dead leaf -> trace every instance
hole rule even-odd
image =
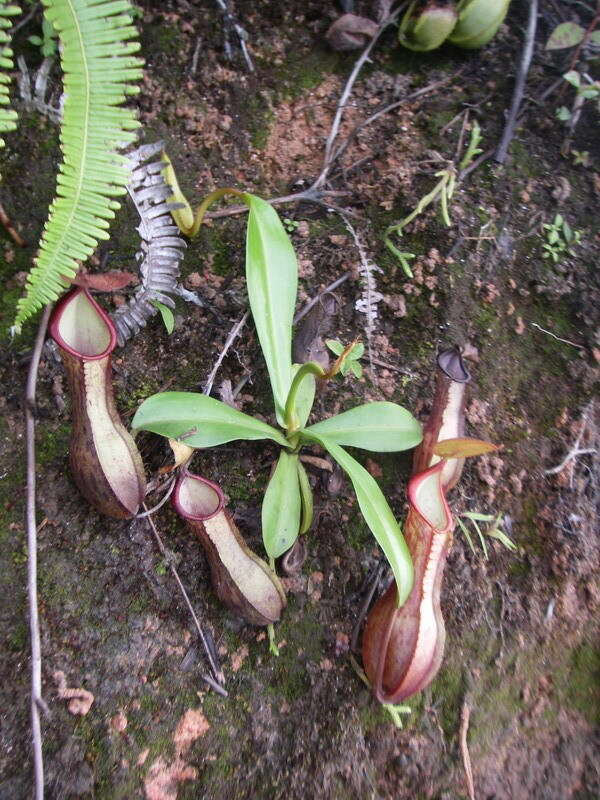
[[[173,452],[175,463],[167,469],[168,471],[172,471],[186,462],[191,458],[194,452],[194,448],[191,447],[182,442],[173,439],[169,439],[169,444]],[[165,467],[162,471],[166,471]]]
[[[332,24],[326,33],[325,37],[332,48],[338,51],[345,51],[364,48],[367,44],[369,39],[373,37],[378,29],[378,25],[373,21],[367,18],[348,13],[341,16]]]
[[[113,270],[105,273],[97,274],[82,273],[71,279],[71,283],[78,286],[89,289],[102,292],[110,292],[119,290],[137,281],[137,276],[130,272]]]
[[[497,445],[486,441],[470,438],[455,438],[437,442],[433,450],[434,454],[442,458],[463,458],[481,455],[488,453],[497,451],[499,449]]]

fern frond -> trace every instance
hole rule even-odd
[[[129,154],[132,169],[128,192],[140,216],[138,231],[142,239],[141,248],[136,257],[140,264],[141,284],[128,304],[118,308],[112,316],[116,328],[119,346],[146,325],[147,320],[157,313],[156,301],[174,309],[175,304],[170,295],[178,293],[179,268],[186,244],[172,220],[171,211],[179,206],[167,201],[173,190],[166,184],[162,173],[165,165],[160,157],[163,150],[163,142],[150,145],[145,145]]]
[[[13,59],[13,52],[10,46],[11,37],[7,30],[13,25],[9,18],[20,13],[19,5],[7,4],[5,0],[0,0],[0,133],[11,131],[16,128],[17,115],[15,111],[6,107],[9,102],[9,86],[12,78],[8,73],[14,68]],[[6,144],[0,136],[0,148]]]
[[[60,138],[64,159],[57,180],[57,198],[52,202],[40,245],[40,252],[27,279],[26,294],[18,303],[15,330],[19,330],[23,322],[45,304],[56,299],[79,268],[78,261],[85,260],[92,254],[100,239],[107,239],[109,223],[120,205],[115,198],[125,193],[129,177],[128,159],[116,151],[135,139],[135,129],[139,127],[133,111],[118,106],[130,95],[140,90],[133,82],[140,79],[142,60],[132,55],[139,50],[139,42],[131,40],[138,36],[129,14],[132,8],[128,0],[44,0],[46,16],[58,32],[62,46],[61,57],[65,100]]]

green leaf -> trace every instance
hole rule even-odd
[[[344,345],[338,340],[332,340],[330,339],[325,342],[328,348],[337,356],[341,355],[344,349]]]
[[[495,528],[486,532],[489,537],[496,539],[502,543],[507,549],[515,553],[518,549],[515,543],[499,528]]]
[[[353,458],[344,449],[328,438],[311,433],[310,437],[323,446],[345,471],[353,484],[361,511],[366,522],[382,549],[392,569],[398,588],[398,606],[402,606],[408,597],[413,586],[414,574],[411,557],[400,528],[379,486],[370,474]]]
[[[561,121],[568,121],[571,116],[571,112],[564,105],[555,110],[555,116]]]
[[[262,525],[264,546],[270,558],[275,559],[287,551],[294,543],[298,536],[300,527],[301,501],[298,473],[298,456],[289,454],[281,450],[277,465],[267,487],[262,506]]]
[[[152,301],[152,303],[159,311],[168,334],[170,335],[174,330],[175,322],[174,316],[172,311],[169,307],[162,303],[156,300]]]
[[[315,391],[316,387],[314,375],[309,374],[304,377],[299,387],[296,397],[295,411],[298,417],[298,423],[301,428],[305,426],[308,419],[314,403]],[[292,376],[293,378],[302,365],[298,364],[294,364],[292,368]]]
[[[563,77],[568,83],[577,88],[581,85],[581,78],[580,73],[575,70],[571,70],[563,75]]]
[[[337,444],[357,447],[368,450],[380,452],[393,452],[412,448],[422,441],[422,429],[420,424],[407,409],[390,402],[375,402],[366,405],[362,405],[306,428],[300,435],[311,434],[323,435]]]
[[[135,414],[132,424],[132,429],[150,431],[169,438],[182,440],[191,447],[210,447],[240,439],[247,440],[270,439],[285,447],[289,446],[287,440],[274,428],[215,399],[199,393],[175,392],[164,392],[150,397],[144,401]]]
[[[589,41],[595,45],[600,45],[600,30],[596,30],[591,33]]]
[[[299,486],[301,498],[301,506],[302,510],[300,528],[300,534],[306,533],[309,529],[312,523],[313,515],[313,495],[307,473],[302,463],[299,459],[297,463]]]
[[[32,35],[30,36],[29,36],[27,41],[33,45],[38,47],[42,45],[43,41],[41,37],[37,35]]]
[[[470,548],[473,554],[475,554],[475,549],[469,532],[466,526],[459,517],[455,517],[458,524],[466,538]]]
[[[566,22],[558,25],[552,33],[546,45],[546,50],[562,49],[575,46],[582,41],[585,31],[582,27],[572,22]]]
[[[359,379],[362,377],[363,371],[361,364],[357,361],[353,361],[350,365],[350,369],[357,378]]]
[[[358,360],[362,358],[364,354],[365,350],[364,343],[359,342],[354,345],[347,358],[354,360]]]
[[[297,289],[297,264],[294,250],[277,214],[267,202],[253,195],[244,194],[243,198],[250,210],[247,229],[246,254],[246,275],[250,305],[262,350],[267,365],[279,424],[284,425],[284,409],[292,378],[291,348],[292,325]]]

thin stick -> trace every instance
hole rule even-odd
[[[571,341],[564,338],[558,336],[550,331],[546,330],[538,324],[532,321],[531,326],[536,328],[542,332],[550,336],[556,340],[574,347],[580,350],[585,350],[585,347],[577,344]]]
[[[352,652],[356,652],[360,630],[363,622],[366,616],[381,577],[385,568],[383,564],[379,563],[376,569],[375,575],[368,589],[368,591],[359,610],[352,634],[350,647]]]
[[[332,166],[343,154],[359,132],[382,116],[396,109],[406,103],[418,98],[431,92],[454,80],[464,71],[464,66],[450,77],[433,83],[415,91],[403,98],[381,108],[355,127],[337,149],[331,159]]]
[[[197,71],[198,63],[202,41],[202,37],[198,36],[192,59],[190,71],[190,76],[195,76]]]
[[[379,28],[367,46],[357,60],[343,90],[339,100],[336,112],[329,135],[326,142],[324,160],[322,171],[313,184],[311,189],[318,189],[325,181],[333,163],[332,156],[333,147],[338,134],[344,111],[356,80],[362,68],[368,59],[371,52],[385,29],[395,21],[406,4],[404,3],[381,23]]]
[[[167,489],[164,495],[160,501],[154,506],[148,510],[141,513],[136,514],[135,518],[140,519],[151,516],[155,513],[167,502],[174,490],[175,484],[175,477],[171,477],[167,483]]]
[[[0,203],[0,222],[4,227],[9,235],[18,247],[25,247],[28,245],[15,228],[2,205]]]
[[[177,585],[191,616],[212,670],[218,684],[224,685],[224,676],[220,668],[213,657],[212,652],[208,644],[205,634],[191,602],[186,590],[175,567],[167,557],[166,549],[155,525],[153,518],[149,516],[147,521],[151,529],[158,547],[161,554],[166,560],[170,571]],[[206,680],[206,676],[202,675],[203,679],[210,685],[212,685],[211,681]],[[148,510],[145,504],[143,504],[144,510]]]
[[[514,136],[519,110],[523,99],[526,81],[532,59],[537,25],[538,9],[538,0],[530,0],[528,24],[524,47],[515,85],[510,109],[502,137],[495,154],[495,159],[499,164],[504,164],[509,146]]]
[[[470,800],[475,800],[475,794],[472,767],[468,746],[467,739],[470,717],[470,707],[465,699],[462,706],[460,718],[459,741],[469,796]]]
[[[36,3],[26,15],[13,26],[10,32],[11,37],[14,37],[17,31],[29,23],[29,22],[40,9],[42,3]]]
[[[233,29],[238,37],[239,42],[238,42],[246,63],[249,72],[254,72],[254,66],[247,48],[246,43],[247,33],[239,24],[234,16],[230,13],[224,0],[215,0],[224,18],[226,28],[229,27]]]
[[[293,202],[311,202],[320,205],[323,203],[322,196],[347,196],[349,192],[341,191],[315,190],[309,189],[304,191],[266,200],[272,205],[276,205],[285,204]],[[224,218],[249,212],[249,206],[245,205],[234,205],[212,212],[207,212],[204,216],[204,220]]]
[[[569,462],[580,455],[596,453],[596,448],[590,448],[580,449],[579,445],[588,424],[588,413],[594,409],[594,403],[593,401],[582,411],[581,427],[573,445],[560,464],[553,468],[544,471],[544,475],[551,475],[560,473]]]
[[[248,319],[250,312],[248,309],[236,324],[232,327],[219,356],[208,377],[203,388],[203,393],[206,395],[210,395],[216,375],[228,351]]]
[[[27,379],[25,403],[27,472],[26,521],[28,558],[27,583],[28,588],[29,622],[31,646],[31,717],[34,766],[35,800],[43,800],[44,792],[44,776],[40,714],[40,708],[45,706],[42,696],[42,683],[41,670],[42,666],[37,588],[37,543],[36,498],[35,427],[35,406],[38,369],[52,305],[48,304],[43,312],[33,350]]]
[[[347,272],[327,286],[306,304],[296,315],[293,320],[293,323],[296,324],[308,314],[309,312],[324,295],[333,291],[345,282],[351,275],[350,271]]]

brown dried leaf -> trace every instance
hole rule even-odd
[[[432,452],[439,457],[448,459],[453,458],[463,458],[481,455],[496,451],[500,448],[495,444],[481,440],[470,438],[456,438],[437,442]]]
[[[378,29],[378,25],[373,21],[367,18],[352,14],[344,14],[333,23],[328,30],[325,36],[329,44],[334,50],[345,51],[364,48],[368,42],[368,40],[374,36]]]
[[[78,275],[70,280],[74,284],[89,289],[102,292],[112,292],[123,288],[136,281],[137,277],[134,273],[123,271],[118,271],[115,270],[104,273],[98,274],[92,274],[86,273]]]

